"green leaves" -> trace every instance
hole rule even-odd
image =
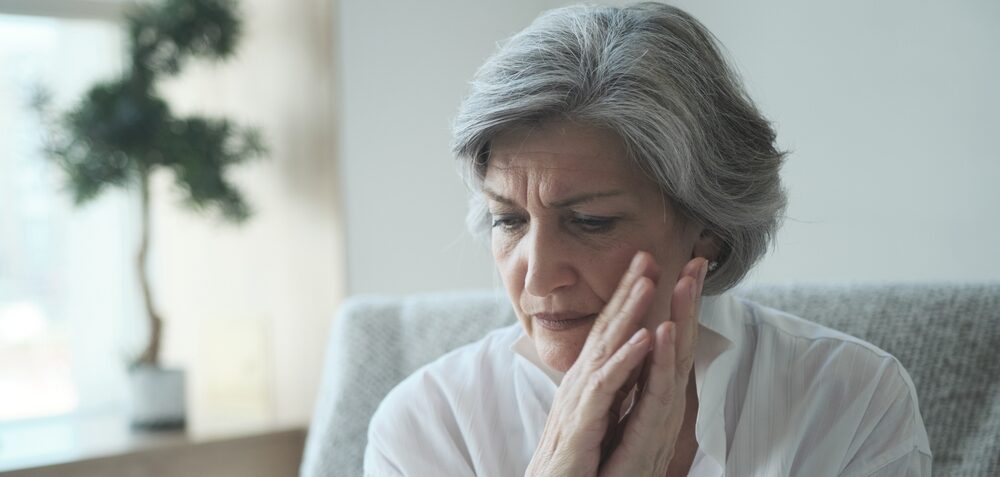
[[[141,4],[128,17],[132,64],[122,77],[94,85],[77,105],[50,123],[53,129],[45,151],[67,173],[68,185],[76,203],[82,204],[96,197],[108,186],[124,187],[135,184],[159,166],[173,170],[176,185],[185,193],[185,203],[197,210],[215,209],[225,219],[241,222],[250,217],[250,209],[242,195],[226,177],[227,167],[264,156],[266,149],[258,131],[236,125],[229,120],[200,117],[175,117],[154,87],[158,75],[177,73],[189,57],[223,59],[233,54],[242,27],[233,0],[166,0],[160,3]],[[48,105],[46,94],[40,91],[33,106],[45,116]]]
[[[236,7],[234,0],[166,0],[158,3],[137,6],[128,16],[133,62],[137,67],[147,70],[152,74],[175,74],[179,72],[185,59],[191,57],[220,60],[228,58],[234,51],[242,30],[240,19],[235,13]]]
[[[177,185],[186,192],[188,204],[197,209],[215,207],[224,218],[240,223],[249,217],[250,211],[242,196],[225,178],[225,168],[263,155],[265,151],[257,132],[251,129],[240,129],[227,120],[217,120],[194,117],[173,122],[163,143],[165,147],[163,158],[174,171]]]
[[[130,79],[126,78],[121,80],[96,84],[87,94],[74,110],[70,111],[65,118],[70,133],[78,138],[86,138],[92,149],[98,153],[122,153],[139,160],[157,145],[157,135],[172,118],[168,106],[164,101]]]

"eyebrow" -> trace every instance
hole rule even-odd
[[[624,191],[616,190],[609,191],[589,192],[569,197],[552,203],[552,207],[563,208],[588,202],[598,199],[624,195]],[[494,201],[507,205],[513,206],[517,206],[516,202],[486,187],[483,187],[484,194]]]

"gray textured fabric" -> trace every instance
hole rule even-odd
[[[870,341],[897,357],[909,372],[915,384],[934,456],[934,470],[936,475],[1000,475],[1000,361],[995,357],[1000,349],[1000,284],[974,285],[806,285],[739,290],[734,293]],[[397,383],[419,367],[451,349],[473,341],[515,319],[505,297],[492,292],[465,292],[417,295],[404,298],[359,297],[349,300],[341,309],[331,332],[322,384],[309,434],[300,474],[305,477],[361,475],[368,421],[383,396]]]
[[[492,330],[514,322],[515,317],[506,297],[492,292],[459,292],[408,296],[404,298],[358,297],[348,300],[341,308],[332,327],[324,367],[324,374],[306,444],[300,475],[308,477],[333,476],[361,476],[368,422],[382,399],[397,383],[420,367],[450,350],[479,339]]]

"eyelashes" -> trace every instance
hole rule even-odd
[[[596,234],[610,232],[618,222],[618,218],[614,217],[605,217],[595,216],[577,215],[570,221],[575,225],[586,232]]]
[[[565,225],[574,230],[587,234],[604,234],[613,231],[620,220],[620,217],[597,216],[580,214],[574,214],[564,219]],[[498,230],[505,233],[516,233],[522,230],[529,220],[525,217],[517,214],[492,214],[492,218],[491,223],[494,230]]]
[[[492,215],[492,229],[498,229],[504,232],[513,232],[515,231],[524,224],[524,219],[516,216],[508,215]]]

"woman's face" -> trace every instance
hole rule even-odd
[[[605,307],[636,251],[650,252],[662,270],[658,299],[669,300],[672,288],[683,267],[705,243],[701,227],[691,224],[685,227],[654,183],[640,174],[628,161],[622,141],[617,136],[604,130],[565,122],[556,122],[501,135],[494,140],[483,186],[492,216],[492,253],[517,314],[542,359],[552,368],[565,373],[578,357],[597,314]],[[644,322],[650,329],[670,317],[649,315]]]

